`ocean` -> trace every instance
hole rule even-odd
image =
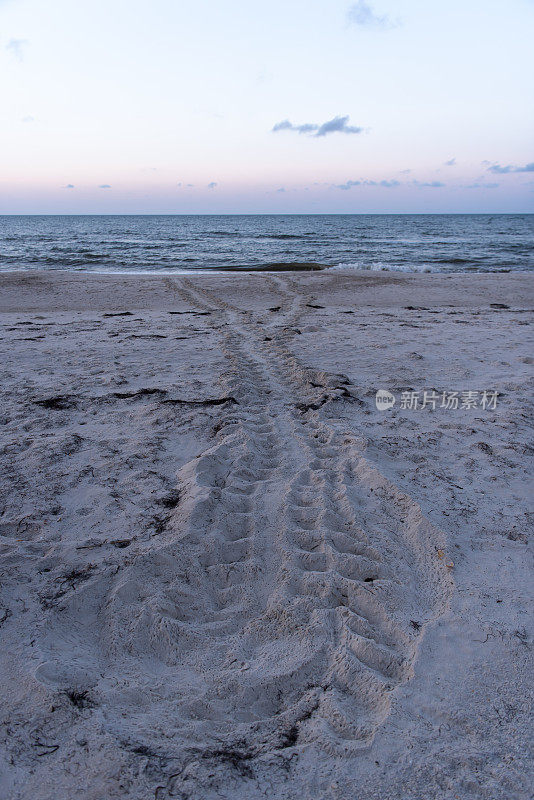
[[[338,268],[414,272],[497,272],[534,270],[534,214],[492,215],[289,215],[183,216],[161,215],[139,216],[0,216],[0,270],[58,270],[102,272],[178,272],[194,270],[264,270]]]

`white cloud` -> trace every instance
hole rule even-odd
[[[274,125],[271,132],[290,131],[298,132],[300,134],[309,134],[315,137],[324,137],[333,133],[358,134],[363,133],[363,128],[355,126],[348,125],[349,119],[349,115],[344,116],[337,116],[321,124],[313,123],[307,123],[295,125],[286,119]]]
[[[375,12],[370,3],[365,0],[359,0],[350,7],[347,15],[349,23],[363,27],[379,29],[389,29],[398,26],[398,21],[394,22],[386,15],[380,15]]]
[[[4,48],[12,55],[12,57],[21,62],[23,61],[24,57],[24,53],[26,46],[30,43],[26,40],[22,39],[17,39],[11,38]]]
[[[493,165],[488,168],[488,171],[494,174],[526,173],[534,172],[534,161],[523,166],[515,166],[511,165],[503,166],[496,164]]]

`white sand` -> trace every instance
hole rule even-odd
[[[0,627],[2,690],[0,793],[2,800],[229,799],[421,800],[445,798],[529,799],[529,679],[532,675],[531,564],[528,552],[528,473],[532,356],[527,337],[533,280],[525,274],[454,276],[338,273],[286,275],[151,277],[11,273],[0,276],[3,394],[1,410]],[[496,410],[376,410],[375,389],[500,391]]]

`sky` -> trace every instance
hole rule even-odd
[[[533,212],[534,203],[534,0],[272,0],[268,3],[234,0],[93,0],[89,3],[60,0],[0,0],[0,213],[396,213]]]

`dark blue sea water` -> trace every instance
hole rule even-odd
[[[214,269],[266,270],[317,265],[330,268],[443,272],[488,272],[534,270],[534,215],[243,215],[239,216],[0,216],[0,270],[74,270],[100,272],[159,272]]]

